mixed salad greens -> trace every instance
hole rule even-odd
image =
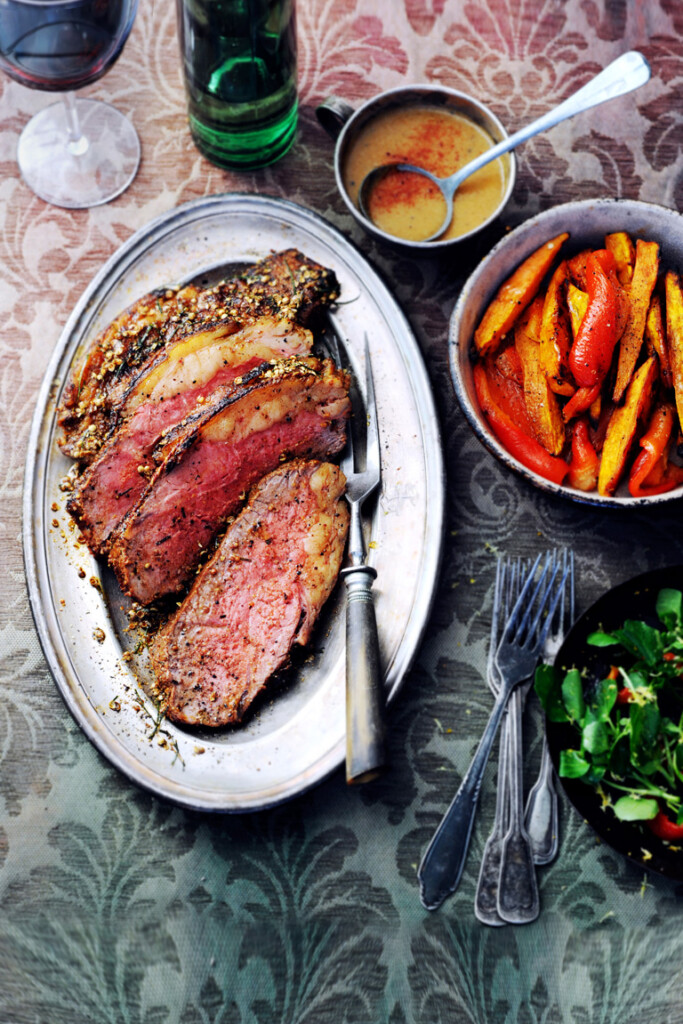
[[[579,780],[595,788],[620,821],[645,822],[659,838],[670,841],[683,840],[683,593],[675,589],[661,589],[654,605],[661,628],[636,620],[626,620],[621,627],[610,632],[599,630],[588,635],[588,643],[596,647],[615,648],[606,678],[594,679],[574,668],[565,673],[550,665],[539,666],[535,678],[535,688],[551,722],[570,723],[577,729],[577,745],[560,751],[559,776]]]

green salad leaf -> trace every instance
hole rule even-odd
[[[614,812],[618,819],[625,821],[634,821],[647,820],[653,818],[656,814],[658,810],[658,805],[656,800],[634,796],[623,796],[618,800],[614,806]]]
[[[560,753],[559,775],[600,789],[617,818],[624,821],[649,821],[661,811],[674,822],[683,823],[683,591],[663,588],[657,596],[654,608],[661,626],[627,618],[620,627],[609,632],[599,628],[588,636],[588,644],[600,648],[615,648],[612,666],[604,679],[596,679],[574,667],[563,673],[553,666],[540,665],[535,676],[535,689],[550,721],[569,724],[575,732],[575,741]]]
[[[664,624],[669,631],[673,631],[680,630],[683,614],[682,602],[683,596],[682,592],[677,590],[664,588],[660,591],[657,598],[656,607],[656,612],[659,618]]]

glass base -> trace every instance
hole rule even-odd
[[[23,179],[36,195],[52,205],[73,209],[88,208],[108,202],[123,192],[136,175],[140,159],[140,143],[135,129],[129,120],[115,108],[101,101],[77,98],[75,102],[82,136],[77,143],[69,142],[66,102],[55,103],[37,113],[25,127],[18,144],[17,159]]]

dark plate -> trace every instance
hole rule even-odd
[[[579,618],[567,636],[554,664],[563,672],[575,667],[595,678],[604,678],[613,662],[614,648],[599,648],[587,645],[587,636],[600,627],[608,631],[620,626],[626,618],[643,620],[658,624],[655,608],[656,597],[660,589],[668,587],[683,590],[683,565],[649,571],[615,587],[606,593]],[[560,779],[565,793],[578,812],[606,844],[640,866],[673,879],[683,881],[683,844],[669,845],[655,837],[646,826],[619,821],[609,808],[603,808],[600,796],[590,787],[577,780]],[[571,725],[547,722],[547,733],[552,759],[557,770],[561,748],[576,746],[578,733]]]

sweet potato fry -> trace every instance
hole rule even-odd
[[[679,424],[683,424],[683,293],[680,277],[676,271],[670,269],[665,276],[666,328],[667,349],[669,358],[677,412]]]
[[[545,294],[540,328],[539,345],[539,356],[542,369],[553,392],[560,395],[571,396],[575,389],[570,379],[567,358],[571,343],[570,324],[565,300],[568,281],[568,270],[566,261],[562,261],[553,274]]]
[[[638,368],[628,387],[624,404],[615,408],[608,425],[602,452],[598,481],[598,492],[602,495],[610,495],[614,493],[621,477],[636,434],[638,424],[648,413],[652,398],[653,386],[657,376],[657,362],[655,357],[651,357]]]
[[[588,296],[586,292],[580,289],[570,281],[567,290],[567,306],[569,314],[571,327],[573,336],[576,337],[588,304]]]
[[[556,255],[569,235],[566,231],[545,243],[532,253],[503,284],[487,308],[474,336],[475,345],[479,353],[484,354],[496,348],[535,296],[544,277],[550,268]]]
[[[658,294],[654,293],[651,300],[646,320],[645,335],[646,341],[651,349],[657,356],[659,361],[660,375],[664,387],[672,389],[673,383],[664,325],[660,298]]]
[[[619,352],[616,379],[613,396],[615,402],[619,403],[632,377],[643,342],[647,316],[653,291],[656,284],[659,265],[659,245],[655,242],[638,239],[636,243],[636,255],[631,282],[629,288],[629,311],[619,345]]]
[[[613,255],[615,259],[618,279],[622,285],[627,286],[631,281],[635,261],[636,251],[633,241],[626,232],[616,232],[605,236],[605,246]]]
[[[523,370],[523,381],[525,402],[530,421],[536,438],[551,455],[560,455],[565,443],[565,428],[557,398],[551,389],[541,365],[539,333],[543,304],[543,296],[537,296],[527,314],[516,324],[514,333],[516,349],[519,355]]]

